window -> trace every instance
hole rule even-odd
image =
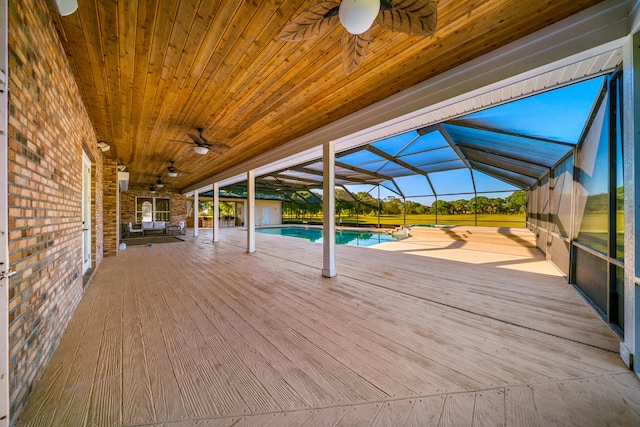
[[[171,213],[171,204],[169,198],[136,197],[136,223],[146,222],[155,220],[158,221],[170,221]]]

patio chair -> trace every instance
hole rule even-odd
[[[135,228],[133,227],[132,222],[129,222],[127,226],[127,237],[130,237],[132,233],[133,234],[138,234],[138,233],[144,236],[144,229],[142,228]]]
[[[185,221],[181,221],[176,225],[171,225],[167,228],[167,232],[172,235],[176,234],[176,233],[181,235],[186,234],[186,223]]]

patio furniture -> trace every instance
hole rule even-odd
[[[144,236],[144,229],[142,228],[134,228],[132,224],[132,222],[129,222],[126,227],[126,230],[125,230],[127,237],[130,237],[132,233],[133,234],[139,234],[143,236]]]
[[[166,234],[166,222],[164,221],[143,221],[142,224],[142,229],[146,231],[146,232],[159,231],[163,233],[164,234]]]
[[[186,223],[185,221],[181,221],[176,225],[171,225],[167,227],[167,233],[173,235],[177,233],[178,234],[182,235],[186,234]]]

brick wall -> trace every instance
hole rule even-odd
[[[9,298],[10,382],[11,416],[14,421],[25,403],[31,388],[40,377],[59,341],[83,293],[81,241],[82,171],[82,153],[83,149],[92,161],[92,261],[94,268],[101,262],[103,254],[103,165],[102,154],[97,147],[97,139],[53,26],[45,0],[9,1],[9,74],[8,183],[9,245],[11,268],[18,273],[10,279]]]
[[[129,222],[135,223],[135,201],[136,197],[158,197],[171,199],[171,223],[176,224],[180,221],[186,220],[187,214],[187,198],[179,192],[165,189],[156,189],[155,194],[151,194],[148,187],[130,187],[128,191],[120,193],[120,220],[121,224],[126,224]]]
[[[113,159],[105,158],[103,162],[103,179],[104,183],[103,190],[103,209],[104,217],[103,224],[104,248],[103,252],[104,256],[112,256],[117,255],[119,240],[119,235],[118,231],[119,223],[118,219],[119,199],[118,177],[117,162]]]

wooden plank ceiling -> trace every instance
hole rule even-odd
[[[115,158],[130,171],[131,185],[148,186],[161,176],[168,188],[179,190],[280,145],[418,83],[596,4],[600,0],[437,0],[438,20],[435,32],[427,37],[413,36],[385,29],[374,23],[369,51],[360,67],[350,75],[344,75],[340,57],[342,28],[338,25],[332,30],[314,39],[300,42],[283,42],[277,36],[286,23],[319,0],[241,1],[186,0],[134,0],[120,1],[94,0],[79,2],[78,12],[62,18],[50,1],[51,13],[99,140],[109,143],[112,148],[106,155]],[[188,133],[196,133],[202,127],[205,138],[230,146],[223,155],[194,153],[187,144],[170,140],[189,140]],[[171,160],[181,173],[175,179],[165,175]]]

